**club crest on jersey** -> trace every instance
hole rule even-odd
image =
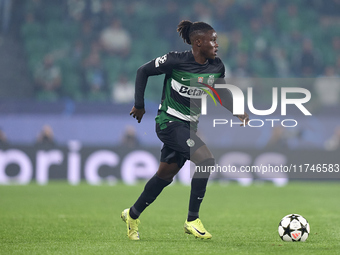
[[[207,81],[208,85],[213,85],[214,81],[215,80],[214,75],[209,75],[209,77]]]
[[[203,79],[205,78],[202,77],[198,77],[198,81],[199,83],[203,83]]]

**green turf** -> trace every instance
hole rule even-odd
[[[201,218],[205,226],[214,237],[210,240],[199,240],[184,234],[183,227],[187,212],[189,192],[189,187],[177,184],[167,187],[156,201],[141,216],[140,234],[141,239],[138,243],[127,239],[125,225],[119,217],[122,210],[130,206],[140,194],[144,185],[128,186],[121,184],[114,186],[92,186],[85,184],[71,186],[65,183],[51,183],[45,187],[33,184],[26,186],[0,186],[0,254],[340,254],[340,205],[339,201],[340,189],[339,183],[291,183],[284,187],[278,188],[270,184],[242,187],[236,184],[224,186],[217,184],[210,185],[201,209]],[[311,226],[311,234],[305,243],[287,243],[280,240],[277,231],[278,223],[282,217],[290,213],[298,213],[306,217]]]

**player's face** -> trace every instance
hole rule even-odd
[[[204,57],[208,59],[215,59],[216,55],[217,57],[218,46],[217,39],[217,35],[216,31],[212,30],[208,30],[203,36],[202,39],[201,52]]]

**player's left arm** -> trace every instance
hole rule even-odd
[[[229,90],[220,88],[220,89],[215,88],[216,91],[220,97],[221,98],[222,106],[229,110],[232,114],[233,112],[233,98],[231,93]],[[244,124],[241,124],[241,126],[247,125],[249,121],[249,116],[246,112],[242,115],[233,115],[239,118]],[[225,70],[224,66],[223,64],[222,74],[220,77],[219,82],[224,83],[226,83],[225,78],[225,74],[224,76]]]

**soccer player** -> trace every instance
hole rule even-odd
[[[200,105],[197,101],[202,93],[193,93],[194,89],[190,90],[190,80],[199,81],[224,77],[225,68],[222,62],[217,56],[218,47],[216,31],[208,24],[203,22],[193,22],[184,20],[179,23],[177,30],[185,42],[192,46],[191,51],[179,52],[170,52],[147,63],[140,67],[137,72],[135,87],[135,103],[130,113],[140,123],[145,112],[144,105],[144,93],[147,82],[149,76],[165,74],[162,97],[156,120],[156,134],[164,144],[161,153],[160,165],[157,172],[146,184],[144,190],[133,206],[123,211],[121,217],[127,225],[127,233],[130,240],[140,240],[138,229],[140,214],[154,201],[164,188],[170,184],[175,176],[187,160],[190,160],[203,170],[215,165],[214,157],[203,141],[196,134],[196,129],[200,112]],[[199,211],[201,203],[204,197],[210,172],[196,171],[192,178],[188,214],[184,226],[185,233],[192,234],[197,238],[209,239],[213,236],[205,229],[199,218]],[[225,89],[220,89],[218,93],[224,107],[231,111],[233,107],[231,94]],[[237,116],[245,125],[249,120],[248,114]]]

